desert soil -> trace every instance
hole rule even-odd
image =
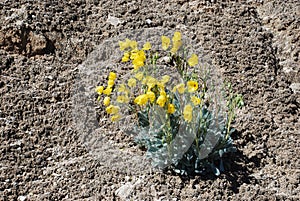
[[[126,1],[122,0],[110,1],[88,0],[52,1],[0,0],[0,7],[0,153],[0,200],[300,200],[300,188],[300,108],[300,2],[296,0],[281,1],[277,0],[219,1],[188,1],[184,0],[160,1]],[[104,41],[130,30],[141,30],[149,28],[162,28],[187,33],[203,47],[204,54],[212,60],[213,66],[221,72],[223,77],[232,83],[234,91],[243,94],[245,107],[239,111],[234,127],[238,130],[233,136],[234,143],[238,150],[231,158],[231,167],[217,178],[209,178],[198,176],[188,178],[153,170],[149,167],[142,167],[138,165],[143,153],[120,130],[107,129],[104,123],[100,124],[99,133],[100,153],[92,152],[81,140],[82,134],[77,130],[74,121],[72,94],[80,68],[92,52]]]

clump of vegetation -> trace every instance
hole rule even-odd
[[[190,52],[189,48],[184,46],[180,32],[175,32],[172,38],[161,36],[161,48],[153,49],[150,42],[145,42],[140,49],[137,41],[127,39],[119,42],[120,49],[123,53],[122,64],[131,66],[130,76],[125,79],[117,79],[117,72],[110,72],[106,84],[95,88],[99,95],[98,100],[105,106],[107,114],[109,114],[112,122],[121,121],[125,112],[136,115],[136,126],[130,131],[136,135],[135,139],[137,143],[146,148],[148,157],[152,160],[153,166],[161,168],[170,168],[181,175],[202,174],[212,172],[218,176],[224,169],[224,163],[223,158],[224,154],[235,151],[230,135],[233,131],[231,124],[235,117],[235,109],[243,105],[242,96],[233,94],[231,90],[214,90],[218,87],[210,79],[210,69],[200,65],[198,55]],[[227,97],[227,105],[220,100]]]

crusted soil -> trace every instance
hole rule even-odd
[[[0,200],[299,200],[300,190],[300,64],[299,58],[300,44],[300,4],[298,0],[280,1],[273,0],[259,1],[189,1],[183,0],[173,1],[100,1],[96,0],[46,1],[16,1],[0,0],[0,7],[0,153]],[[214,66],[224,78],[233,84],[233,90],[244,95],[245,107],[239,111],[234,127],[238,130],[233,137],[238,151],[230,159],[231,166],[217,178],[209,178],[197,176],[189,178],[152,170],[150,166],[139,165],[143,152],[119,129],[113,129],[105,123],[106,116],[98,117],[100,124],[97,138],[100,152],[92,152],[81,140],[83,134],[78,131],[74,120],[72,95],[78,76],[80,66],[103,41],[130,30],[146,29],[147,28],[160,28],[183,31],[203,47],[203,54],[210,58]]]

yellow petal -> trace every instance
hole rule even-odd
[[[120,108],[118,106],[110,105],[106,108],[106,112],[109,114],[117,114],[118,113]]]
[[[163,50],[167,50],[170,45],[170,38],[166,37],[168,36],[163,36],[161,37],[162,43],[162,48]]]
[[[135,77],[137,80],[141,81],[143,77],[143,73],[141,72],[140,72],[136,74]]]
[[[95,90],[100,96],[103,92],[104,88],[103,86],[102,86],[97,86]]]
[[[150,50],[151,49],[151,45],[150,42],[146,42],[143,46],[143,50]]]
[[[105,97],[103,101],[103,103],[106,107],[107,106],[110,104],[110,97]]]
[[[168,106],[167,113],[172,114],[175,112],[175,108],[174,104],[168,104]]]
[[[189,81],[187,82],[188,92],[192,93],[193,92],[197,91],[198,87],[198,82],[194,81],[190,80],[192,81]]]
[[[112,91],[112,88],[111,87],[107,87],[104,91],[103,89],[103,94],[108,95],[110,95]]]
[[[173,43],[175,41],[180,41],[181,39],[181,33],[179,32],[175,32],[173,37],[172,39]]]
[[[110,72],[109,75],[109,80],[115,80],[117,76],[116,73],[112,72]]]
[[[131,87],[135,87],[136,85],[136,79],[132,78],[131,77],[128,81],[128,86]]]
[[[164,107],[165,104],[167,99],[166,100],[166,96],[162,95],[160,95],[157,99],[156,103],[161,107]]]
[[[185,121],[190,122],[191,122],[193,114],[193,110],[192,106],[188,104],[188,105],[185,106],[184,109],[183,113]]]
[[[143,95],[139,95],[139,96],[135,98],[134,103],[135,103],[142,106],[143,105],[145,105],[148,101],[148,96],[145,94],[141,94]]]
[[[195,96],[193,96],[192,95],[191,100],[195,106],[200,104],[201,103],[201,99]]]
[[[149,91],[145,94],[149,97],[148,98],[152,104],[154,102],[156,97],[155,98],[155,93],[151,91]]]
[[[111,119],[112,122],[118,121],[121,117],[121,115],[120,114],[116,114],[112,116]]]
[[[188,60],[188,65],[192,67],[198,64],[198,58],[196,54],[192,54],[192,55]]]

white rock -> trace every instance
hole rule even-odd
[[[133,191],[134,185],[130,182],[128,182],[126,183],[118,189],[115,191],[116,195],[125,200],[131,193]]]
[[[114,26],[116,26],[121,23],[123,22],[118,18],[110,15],[108,15],[107,22]]]
[[[24,201],[28,198],[25,196],[19,196],[18,199],[20,201]]]

